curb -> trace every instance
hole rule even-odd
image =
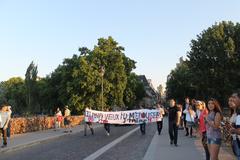
[[[82,128],[76,131],[71,132],[73,133],[65,133],[48,137],[36,140],[35,140],[21,144],[13,146],[7,147],[3,149],[0,148],[0,153],[6,153],[19,150],[30,147],[31,146],[32,146],[46,142],[46,141],[55,139],[60,138],[66,136],[73,135],[81,132],[84,131],[84,128]],[[95,129],[101,127],[101,125],[98,125],[93,128]]]

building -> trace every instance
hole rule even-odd
[[[153,108],[151,107],[155,106],[159,99],[159,95],[157,91],[154,89],[151,79],[147,79],[145,75],[139,75],[138,77],[141,82],[143,83],[146,94],[146,95],[140,103],[140,105],[141,105],[147,108]]]

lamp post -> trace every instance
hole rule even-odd
[[[103,77],[105,73],[105,69],[104,66],[101,66],[100,70],[100,74],[102,79],[101,88],[101,102],[102,112],[103,110]]]

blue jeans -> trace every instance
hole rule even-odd
[[[237,160],[240,160],[240,147],[238,141],[239,140],[233,140],[232,143],[232,149],[234,153],[237,158]]]

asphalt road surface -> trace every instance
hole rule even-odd
[[[98,153],[96,159],[99,160],[139,160],[143,158],[154,135],[156,131],[156,123],[146,125],[146,130],[147,130],[145,135],[141,135],[140,131],[137,127],[139,125],[127,126],[117,126],[111,125],[111,131],[110,136],[107,136],[103,127],[95,129],[95,135],[91,135],[83,136],[83,132],[77,133],[72,135],[66,136],[48,141],[43,143],[19,150],[0,154],[0,160],[28,160],[32,159],[37,160],[73,160],[78,159],[78,160],[90,158],[93,153]],[[103,147],[113,142],[113,141],[117,141],[115,145],[110,146],[108,150],[104,149]],[[133,133],[119,141],[119,138],[129,133],[129,132]],[[98,150],[102,150],[101,154],[99,154]]]

